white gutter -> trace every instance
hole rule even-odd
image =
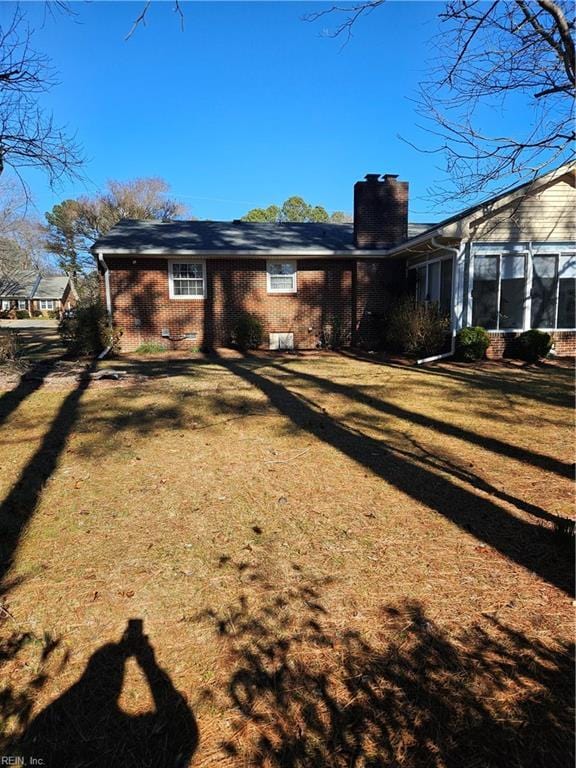
[[[110,287],[110,272],[109,268],[104,259],[102,251],[97,253],[98,260],[102,267],[104,272],[105,292],[106,311],[111,320],[112,312],[111,294]]]
[[[452,299],[451,342],[451,346],[449,352],[431,356],[417,360],[415,364],[420,365],[448,358],[453,357],[455,353],[456,335],[453,300]],[[456,262],[461,250],[462,244],[457,248],[452,247],[439,243],[435,237],[431,237],[431,243],[434,248],[442,249],[452,251],[453,255],[452,280],[452,292],[456,290],[455,274],[456,270]]]
[[[346,250],[310,249],[303,251],[297,249],[243,250],[229,251],[223,252],[203,249],[154,249],[138,250],[117,248],[98,251],[98,258],[102,259],[103,255],[112,256],[130,256],[136,258],[144,258],[163,257],[169,259],[176,259],[187,256],[210,257],[221,259],[234,259],[239,257],[260,258],[279,258],[302,259],[323,257],[354,258],[387,258],[390,252],[385,249],[354,249]]]
[[[109,323],[112,324],[112,308],[110,284],[110,270],[103,257],[103,255],[100,251],[98,254],[98,259],[104,271],[105,294],[106,310]],[[104,359],[110,352],[112,348],[112,345],[108,345],[97,357],[98,360]]]

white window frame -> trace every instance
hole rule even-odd
[[[559,249],[556,251],[534,251],[531,260],[532,261],[533,256],[547,256],[555,259],[555,306],[554,327],[545,327],[536,329],[549,333],[555,331],[572,331],[576,329],[572,328],[564,328],[558,327],[559,303],[559,298],[560,276],[559,272],[560,266],[560,257],[576,258],[576,251],[564,249]],[[531,270],[530,300],[532,296],[532,288],[533,266]],[[527,328],[531,328],[531,305],[529,314]]]
[[[487,257],[497,257],[497,328],[485,329],[489,334],[518,333],[523,331],[526,327],[530,328],[530,316],[527,312],[531,312],[532,270],[532,256],[528,250],[511,251],[498,249],[491,249],[473,253],[471,272],[471,281],[470,285],[471,301],[470,310],[471,308],[470,323],[472,324],[474,295],[473,295],[475,259],[481,259]],[[519,328],[500,328],[500,311],[502,272],[502,258],[505,256],[520,256],[524,257],[524,278],[523,327]]]
[[[53,299],[39,299],[39,307],[41,311],[53,311],[55,308]]]
[[[168,260],[169,299],[174,300],[182,300],[187,301],[204,300],[206,291],[206,267],[205,260],[187,258]],[[190,295],[176,295],[174,291],[174,277],[173,268],[174,264],[191,264],[201,266],[202,274],[202,294]]]
[[[27,310],[27,300],[23,300],[19,299],[17,301],[17,309],[20,310]]]
[[[297,282],[298,264],[296,259],[291,259],[277,258],[267,260],[266,265],[267,287],[267,293],[272,294],[297,294]],[[271,278],[273,277],[270,272],[270,266],[277,263],[286,264],[292,264],[294,267],[294,271],[292,275],[292,288],[288,289],[284,288],[280,289],[273,288]]]
[[[454,277],[454,260],[452,254],[446,254],[436,257],[424,259],[407,265],[406,271],[407,273],[411,270],[417,270],[420,268],[425,267],[425,292],[424,294],[427,298],[429,289],[429,265],[440,262],[447,261],[452,261],[452,293],[450,305],[450,317],[452,323],[454,308],[454,300],[453,302],[455,288]],[[424,301],[425,304],[432,303],[426,298]]]
[[[474,264],[475,259],[485,256],[498,256],[498,327],[500,322],[501,268],[501,262],[502,256],[513,255],[525,257],[525,288],[523,322],[523,328],[506,328],[486,329],[489,334],[520,333],[531,328],[533,278],[534,274],[533,265],[534,256],[544,256],[555,257],[556,286],[554,327],[535,329],[550,333],[556,331],[574,331],[576,328],[558,328],[559,296],[559,257],[576,257],[576,251],[565,247],[553,247],[549,245],[543,248],[530,243],[526,246],[517,249],[491,248],[483,248],[472,252],[470,260],[470,276],[469,287],[470,293],[473,286]],[[471,325],[473,308],[472,303],[474,299],[471,295],[470,314],[467,325]]]

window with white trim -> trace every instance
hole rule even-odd
[[[527,297],[526,286],[526,254],[488,254],[474,256],[472,324],[490,330],[521,330],[524,326],[524,315]]]
[[[10,301],[8,300],[2,300],[1,303],[1,308],[3,311],[11,309],[10,308]]]
[[[271,260],[267,262],[267,289],[268,293],[297,293],[297,262],[294,260],[280,261],[282,260]]]
[[[171,299],[204,299],[205,267],[204,262],[198,261],[171,261],[169,264],[169,295]]]
[[[550,329],[573,329],[576,325],[576,308],[575,304],[576,284],[576,253],[560,253],[558,254],[538,254],[533,256],[533,278],[531,296],[531,326],[535,328]]]
[[[27,308],[27,301],[25,300],[18,300],[17,304],[19,310],[26,310]]]
[[[54,310],[54,300],[49,299],[51,300],[39,300],[39,304],[40,310]]]
[[[450,314],[451,310],[452,290],[452,258],[435,259],[409,268],[415,270],[415,293],[417,301],[423,303],[436,303],[442,312]]]

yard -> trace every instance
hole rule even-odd
[[[524,368],[508,363],[467,366],[449,362],[419,369],[340,354],[254,355],[225,352],[211,356],[126,358],[112,364],[132,374],[128,382],[42,381],[42,376],[15,384],[0,396],[2,569],[0,735],[6,753],[42,757],[48,766],[184,766],[192,755],[193,766],[335,766],[567,767],[572,765],[572,543],[566,519],[573,516],[573,369],[563,361]]]

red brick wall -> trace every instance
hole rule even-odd
[[[166,259],[108,257],[114,320],[123,329],[122,348],[126,351],[136,349],[143,341],[155,341],[180,347],[191,346],[224,346],[230,343],[232,329],[239,314],[250,311],[262,319],[265,329],[265,347],[268,343],[267,334],[271,332],[294,332],[295,345],[301,348],[315,348],[323,329],[337,321],[345,341],[349,342],[352,334],[356,309],[353,297],[355,264],[353,260],[298,260],[297,294],[267,294],[266,259],[207,259],[205,294],[204,299],[169,299],[168,264]],[[162,328],[168,328],[173,338],[194,332],[196,338],[174,342],[161,338]]]
[[[386,248],[405,241],[407,237],[408,215],[408,182],[399,181],[392,175],[367,174],[366,180],[357,182],[354,187],[354,237],[356,246],[361,249]]]
[[[519,333],[490,333],[491,344],[487,351],[487,357],[491,359],[496,359],[514,354],[514,340],[518,337]],[[571,356],[576,355],[576,332],[572,331],[551,331],[556,354],[562,356]]]
[[[357,320],[355,337],[354,341],[356,345],[366,348],[375,348],[380,345],[382,318],[389,306],[392,299],[400,293],[405,286],[406,279],[405,270],[405,262],[401,260],[381,260],[359,259],[357,262],[355,300],[355,308]]]

